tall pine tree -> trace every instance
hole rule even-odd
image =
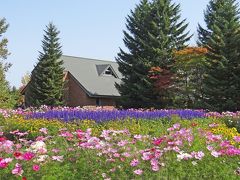
[[[199,33],[199,45],[204,46],[208,49],[207,57],[206,62],[206,75],[204,79],[203,84],[204,96],[203,103],[208,110],[220,111],[224,111],[228,110],[233,111],[240,110],[240,49],[239,45],[240,41],[240,33],[239,10],[238,5],[235,0],[211,0],[209,4],[205,13],[206,30],[199,25],[198,31]]]
[[[187,25],[184,20],[180,21],[180,5],[174,3],[170,0],[156,0],[150,1],[146,0],[142,0],[131,13],[127,18],[127,22],[126,26],[128,31],[124,31],[124,38],[123,40],[125,45],[128,49],[128,51],[120,50],[116,59],[119,65],[119,70],[123,75],[122,83],[116,85],[121,95],[120,103],[123,107],[128,108],[132,107],[136,108],[147,107],[159,107],[164,108],[170,105],[169,101],[164,103],[161,96],[161,102],[159,102],[159,94],[154,89],[154,82],[149,76],[149,72],[152,67],[160,67],[169,70],[174,62],[174,51],[185,47],[185,44],[190,38],[186,31]],[[169,97],[167,93],[163,96],[167,96]]]
[[[63,62],[60,58],[62,54],[61,47],[58,36],[60,32],[57,29],[51,22],[46,28],[44,38],[42,42],[42,46],[43,52],[40,52],[39,61],[32,72],[31,76],[31,80],[27,88],[26,93],[26,106],[38,106],[42,105],[57,106],[63,104],[63,88],[64,84],[63,79]]]

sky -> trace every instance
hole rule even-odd
[[[10,54],[7,61],[13,64],[7,74],[7,78],[11,86],[19,87],[21,84],[21,79],[26,72],[31,72],[36,64],[39,53],[42,49],[41,46],[45,27],[49,22],[53,22],[61,32],[59,36],[62,47],[63,54],[73,56],[91,58],[114,61],[120,47],[124,49],[123,39],[123,35],[122,31],[125,30],[126,16],[130,14],[130,10],[134,8],[141,0],[59,0],[6,0],[1,2],[0,18],[4,17],[10,26],[4,36],[9,40],[8,47]],[[209,0],[173,0],[173,2],[180,3],[182,12],[182,19],[186,18],[189,25],[188,30],[194,35],[189,44],[194,45],[197,39],[197,34],[196,32],[198,23],[204,26],[203,13]]]

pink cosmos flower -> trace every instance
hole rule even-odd
[[[128,141],[126,140],[122,140],[118,142],[117,145],[121,147],[126,145],[127,143],[128,145]]]
[[[3,136],[2,138],[4,138],[4,139],[1,143],[0,141],[0,152],[3,152],[1,151],[8,153],[8,154],[13,152],[13,147],[14,143],[12,141],[6,140],[5,139]]]
[[[28,132],[17,132],[16,135],[18,135],[20,137],[27,135],[28,135]]]
[[[118,153],[114,153],[113,156],[116,157],[120,157],[120,154]]]
[[[214,128],[212,127],[217,127],[219,125],[216,123],[211,123],[213,124],[209,124],[209,127]]]
[[[240,149],[239,149],[232,147],[228,149],[227,148],[225,153],[230,156],[239,155],[240,155]]]
[[[165,139],[166,138],[159,138],[154,140],[153,139],[153,144],[156,146],[160,145]]]
[[[55,148],[51,150],[53,151],[51,152],[58,153],[61,151],[59,149]]]
[[[156,172],[157,171],[159,171],[159,166],[157,165],[153,166],[152,165],[152,170]]]
[[[36,139],[36,141],[44,141],[46,139],[42,136],[38,136]]]
[[[52,160],[59,161],[59,162],[63,162],[63,156],[52,156]]]
[[[68,148],[67,150],[70,152],[75,151],[75,149],[73,148]]]
[[[23,154],[23,159],[27,161],[31,160],[35,155],[35,154],[31,152],[27,152]]]
[[[47,149],[45,148],[40,148],[39,150],[38,148],[38,153],[41,154],[46,154],[47,153]]]
[[[70,139],[73,138],[73,134],[69,133],[71,132],[66,131],[65,132],[61,132],[59,136],[70,138]]]
[[[40,166],[35,164],[32,166],[33,171],[39,171],[40,170]]]
[[[142,156],[142,160],[148,161],[149,160],[153,157],[152,156],[150,152],[143,152]]]
[[[151,159],[151,161],[150,161],[152,166],[158,166],[158,162],[159,163],[157,159],[153,158],[155,159]]]
[[[195,160],[196,159],[200,160],[206,155],[201,151],[197,152],[192,152],[191,155],[194,156]]]
[[[212,146],[208,145],[207,148],[210,152],[211,151],[215,148]]]
[[[168,131],[174,131],[174,129],[175,128],[171,127],[166,130]]]
[[[134,167],[138,165],[139,164],[139,160],[137,159],[133,159],[130,163],[131,166]]]
[[[211,155],[215,157],[219,157],[221,154],[221,153],[216,151],[212,151],[211,154]]]
[[[181,153],[177,155],[177,159],[178,161],[191,159],[192,157],[192,155],[187,153],[181,152],[179,152]]]
[[[180,148],[178,146],[174,146],[176,147],[173,147],[173,150],[176,152],[180,152]]]
[[[138,169],[132,172],[136,173],[134,174],[140,175],[144,172],[142,171],[144,170]]]
[[[122,155],[126,157],[130,157],[131,156],[130,153],[126,152],[122,153]]]
[[[16,162],[15,167],[12,171],[12,174],[19,176],[21,176],[23,172],[23,170],[21,164],[17,163]]]
[[[236,142],[240,143],[240,136],[234,136],[234,138],[233,138],[235,142]]]
[[[16,149],[19,149],[23,146],[21,144],[17,144],[15,145]]]
[[[134,139],[141,140],[142,139],[142,135],[134,135]]]
[[[7,167],[10,162],[12,162],[12,158],[8,158],[4,159],[0,158],[0,168],[4,168],[3,169]]]
[[[180,124],[178,123],[177,123],[173,125],[174,130],[175,129],[179,129],[180,128]]]
[[[48,135],[48,129],[46,128],[42,128],[38,131],[41,132],[46,135],[47,133]]]
[[[224,140],[226,141],[222,141],[220,144],[221,147],[229,148],[233,148],[233,146],[229,143],[231,142]]]

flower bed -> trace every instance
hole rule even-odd
[[[66,107],[51,108],[44,106],[39,109],[15,110],[1,110],[2,117],[0,117],[0,175],[1,179],[70,179],[183,179],[239,179],[240,171],[240,135],[234,127],[232,121],[234,118],[238,118],[238,113],[222,113],[221,115],[214,113],[205,113],[204,111],[184,110],[131,110],[121,111],[113,109],[114,110],[72,108]],[[226,119],[231,122],[230,126],[225,126]],[[30,117],[36,119],[25,119]]]
[[[153,111],[145,110],[147,111],[141,110],[100,110],[96,111],[88,110],[48,110],[50,111],[40,112],[35,112],[30,114],[25,117],[28,119],[60,119],[60,120],[68,122],[74,120],[93,120],[96,122],[103,122],[113,120],[120,120],[128,118],[141,119],[153,119],[166,118],[170,119],[173,116],[178,116],[182,119],[186,119],[201,118],[205,116],[205,112],[201,110],[151,110]]]
[[[60,128],[57,133],[53,135],[49,135],[49,130],[46,128],[39,129],[37,138],[32,139],[28,139],[29,132],[22,132],[18,130],[7,132],[0,132],[0,175],[2,179],[11,179],[19,177],[21,179],[84,179],[88,178],[103,179],[141,179],[157,179],[161,178],[182,179],[238,179],[240,162],[239,155],[240,135],[236,133],[231,141],[220,134],[212,133],[211,129],[221,126],[220,124],[216,123],[207,124],[201,120],[196,120],[193,122],[185,121],[171,125],[164,125],[158,135],[151,135],[133,134],[127,129],[120,130],[108,129],[102,130],[99,135],[93,136],[91,128],[84,131],[79,129],[71,131],[66,128]],[[10,133],[14,137],[11,141],[7,138]],[[234,145],[230,142],[234,140]],[[164,133],[163,128],[166,128]]]

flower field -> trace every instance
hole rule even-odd
[[[240,113],[232,113],[228,112],[220,114],[211,112],[207,113],[201,110],[121,110],[86,110],[79,108],[53,108],[43,107],[39,109],[17,110],[0,110],[0,180],[17,179],[33,179],[53,180],[58,179],[123,179],[240,179],[240,135],[237,124]]]

